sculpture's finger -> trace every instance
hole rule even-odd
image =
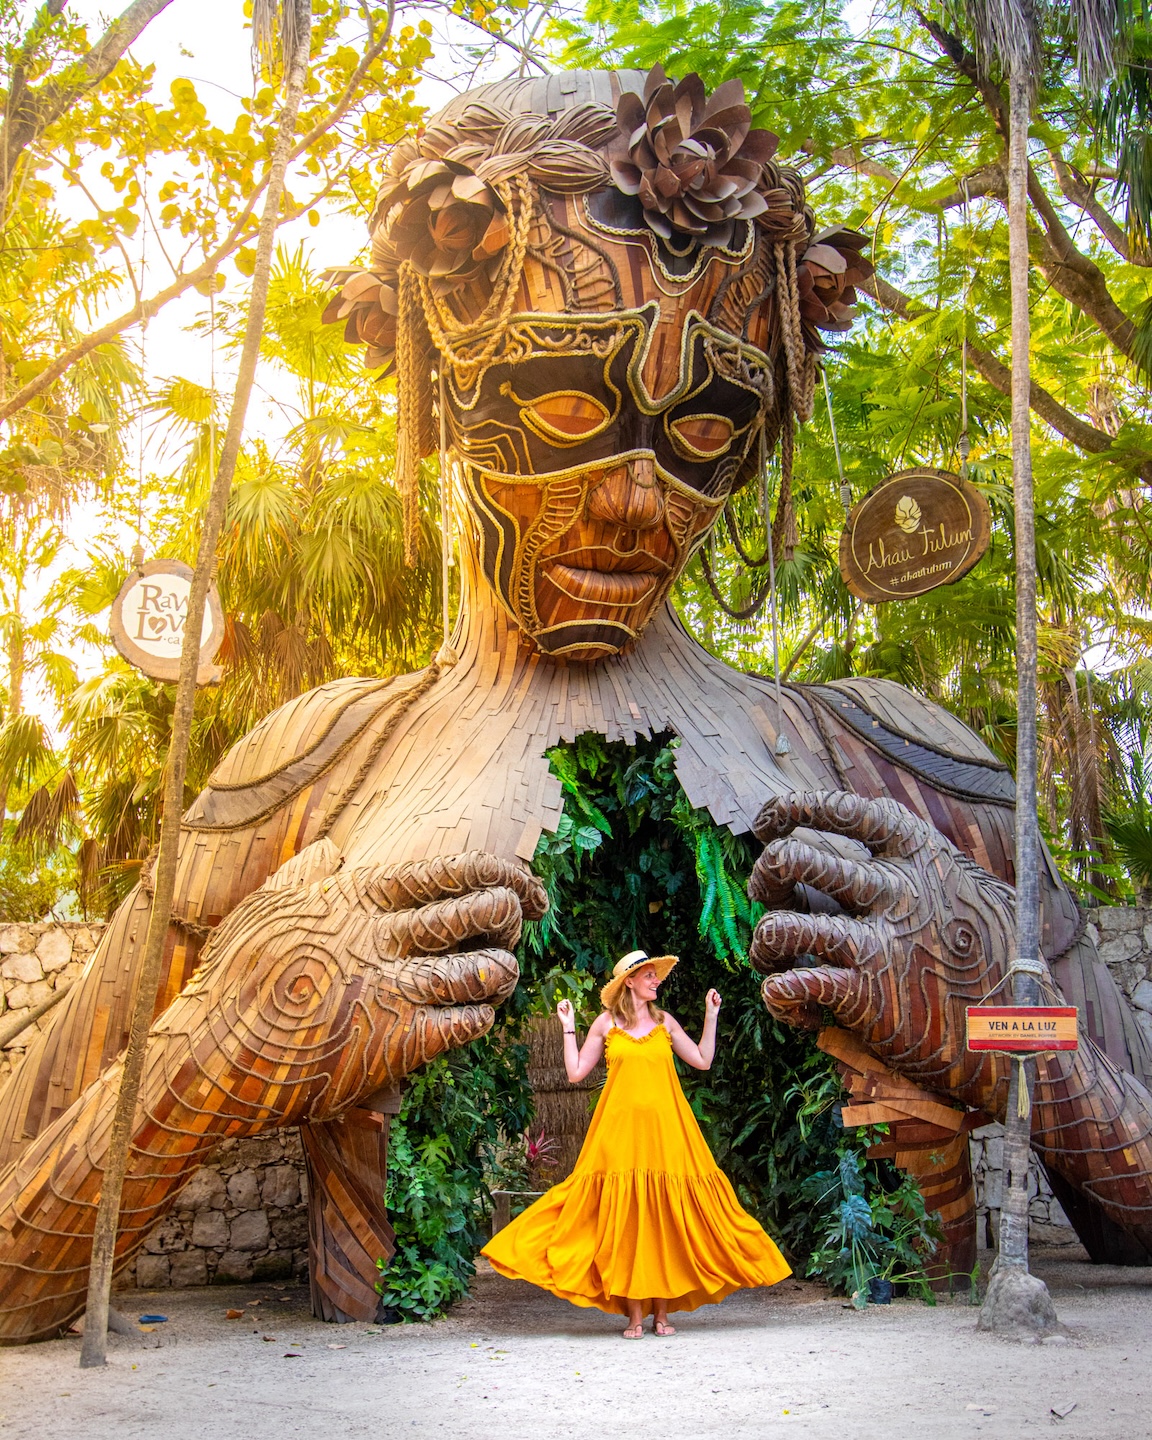
[[[885,906],[897,899],[902,888],[897,877],[873,865],[863,864],[825,852],[792,837],[784,837],[770,842],[756,862],[748,886],[749,895],[767,905],[780,904],[784,894],[798,883],[809,885],[830,896],[849,909],[864,911],[878,905]]]
[[[515,957],[507,950],[491,947],[464,953],[457,953],[408,959],[398,966],[390,982],[404,999],[419,1005],[457,1006],[480,1002],[501,1002],[511,994],[517,984],[519,972]]]
[[[766,1007],[775,1018],[800,1028],[816,1029],[824,1022],[824,1012],[830,1011],[847,1030],[860,1026],[874,1010],[873,979],[863,971],[821,967],[786,971],[769,977],[761,985],[761,994]]]
[[[380,954],[389,958],[401,958],[413,955],[438,955],[463,948],[470,942],[478,941],[507,950],[517,944],[522,926],[522,906],[518,894],[508,886],[472,891],[461,896],[432,902],[417,908],[385,914],[374,923],[374,938]]]
[[[547,895],[541,882],[524,867],[487,852],[477,850],[454,856],[439,856],[394,867],[381,867],[367,877],[367,892],[376,903],[389,910],[410,909],[439,900],[462,896],[471,891],[503,887],[513,890],[519,898],[524,918],[539,919],[548,909]]]
[[[841,791],[792,792],[775,798],[763,806],[752,829],[764,843],[787,835],[799,825],[856,838],[876,854],[904,855],[930,838],[938,838],[937,832],[897,802],[886,798],[873,799]]]
[[[874,930],[865,923],[842,916],[814,915],[780,911],[767,914],[756,925],[749,951],[749,959],[758,970],[769,973],[786,969],[798,956],[817,955],[837,965],[852,968],[864,965],[880,957],[880,942]]]
[[[395,1078],[401,1078],[431,1060],[451,1049],[461,1048],[486,1034],[493,1024],[495,1013],[494,1007],[485,1003],[459,1006],[424,1006],[416,1008],[407,1019],[402,1031],[393,1036],[389,1048],[388,1067]]]

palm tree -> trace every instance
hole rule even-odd
[[[207,596],[240,449],[249,398],[255,380],[284,181],[307,75],[311,35],[311,0],[258,0],[252,18],[257,57],[270,70],[277,64],[276,35],[282,40],[284,98],[260,225],[247,320],[230,417],[203,516],[197,561],[188,601],[186,627],[166,770],[153,903],[94,1229],[81,1366],[87,1368],[105,1365],[109,1303],[119,1210],[131,1130],[143,1069],[146,1042],[158,991],[176,873],[184,783],[192,727],[200,638]]]
[[[1086,87],[1097,90],[1114,68],[1122,37],[1123,12],[1115,0],[1077,0],[1076,6],[1046,8],[1040,0],[956,0],[956,6],[973,34],[978,72],[989,81],[998,68],[1008,80],[1008,189],[1012,367],[1011,399],[1015,542],[1017,672],[1016,945],[1013,998],[1017,1005],[1035,1005],[1040,997],[1039,832],[1037,794],[1038,639],[1036,546],[1030,424],[1028,197],[1028,135],[1032,100],[1045,63],[1041,29],[1045,19],[1075,24],[1079,74]],[[1056,1313],[1044,1283],[1028,1273],[1028,1164],[1031,1078],[1028,1065],[1016,1064],[1009,1096],[1005,1143],[1005,1167],[1014,1181],[1003,1199],[998,1264],[981,1312],[980,1327],[1000,1332],[1041,1334],[1056,1327]]]

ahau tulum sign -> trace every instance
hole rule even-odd
[[[111,635],[118,651],[128,662],[152,678],[174,682],[178,677],[186,616],[193,572],[189,566],[176,560],[153,560],[132,570],[112,605]],[[224,637],[224,613],[215,584],[210,587],[202,629],[197,685],[216,683],[222,673],[212,662]]]
[[[967,1026],[967,1049],[971,1051],[1035,1054],[1053,1051],[1078,1049],[1078,1013],[1076,1007],[986,1006],[971,1006],[966,1008]]]
[[[971,483],[954,474],[927,466],[898,472],[873,489],[850,510],[840,543],[839,566],[848,589],[859,598],[874,603],[915,597],[965,576],[985,554],[990,540],[991,518],[987,501]]]

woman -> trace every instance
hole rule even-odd
[[[672,1017],[655,1006],[659,986],[678,960],[634,951],[620,959],[601,995],[604,1011],[591,1026],[583,1048],[578,1047],[571,1002],[562,1000],[556,1009],[564,1030],[565,1069],[571,1084],[584,1079],[606,1053],[609,1074],[575,1170],[493,1238],[483,1252],[501,1275],[533,1282],[576,1304],[628,1315],[624,1339],[640,1339],[644,1314],[652,1312],[656,1336],[674,1335],[667,1313],[717,1302],[738,1288],[774,1284],[791,1272],[773,1242],[739,1204],[728,1180],[716,1165],[679,1085],[672,1054],[699,1070],[709,1070],[714,1055],[720,995],[709,990],[703,1032],[698,1046]]]

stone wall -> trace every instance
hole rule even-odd
[[[78,976],[97,944],[103,926],[45,922],[34,924],[0,924],[0,1019],[5,1025],[50,997],[57,988],[66,987]],[[0,1084],[4,1081],[37,1030],[30,1027],[0,1050]],[[51,1012],[37,1023],[42,1028],[51,1022]]]
[[[257,1138],[224,1140],[195,1175],[174,1209],[153,1232],[131,1268],[117,1283],[148,1288],[304,1277],[307,1270],[306,1166],[298,1132],[292,1129]],[[10,1022],[76,978],[97,945],[103,926],[49,922],[0,925],[0,1024]],[[0,1050],[0,1086],[38,1030],[52,1022],[51,1012]]]
[[[1100,957],[1107,965],[1131,1004],[1136,1020],[1148,1041],[1152,1045],[1152,909],[1116,907],[1099,907],[1088,912],[1088,935],[1097,943]]]
[[[308,1235],[305,1162],[298,1131],[290,1128],[266,1136],[224,1140],[194,1176],[173,1210],[150,1235],[134,1266],[119,1284],[153,1288],[295,1278],[306,1279]]]

